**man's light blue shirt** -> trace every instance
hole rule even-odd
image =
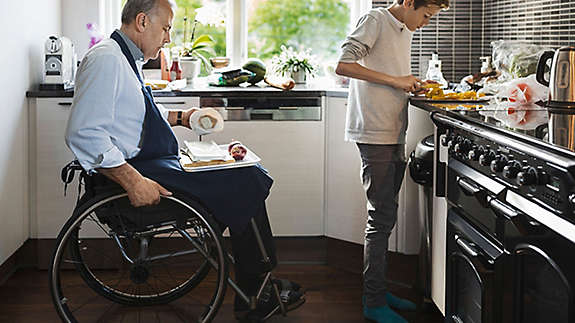
[[[93,172],[97,168],[109,168],[121,166],[126,160],[134,157],[139,154],[146,108],[144,96],[142,92],[142,86],[117,43],[111,39],[105,39],[88,51],[79,67],[76,78],[75,92],[71,112],[66,131],[66,143],[86,171]],[[118,30],[128,47],[135,60],[139,74],[142,75],[142,67],[145,62],[143,53],[129,37]],[[166,119],[168,111],[158,104],[161,113]]]

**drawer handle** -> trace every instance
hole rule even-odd
[[[172,102],[168,102],[156,101],[156,104],[160,104],[175,105],[184,105],[187,103],[182,101]]]
[[[72,104],[72,102],[58,102],[58,105],[63,106],[71,106]]]
[[[225,110],[243,110],[246,108],[242,107],[225,107]]]

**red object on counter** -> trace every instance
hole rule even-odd
[[[165,49],[162,49],[160,52],[161,73],[161,79],[164,80],[169,81],[170,79],[170,72],[167,58],[165,53]]]
[[[170,81],[178,80],[182,79],[182,71],[180,63],[180,59],[179,56],[175,59],[173,60],[172,65],[170,71]]]

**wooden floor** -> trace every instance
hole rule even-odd
[[[267,322],[274,323],[300,322],[319,323],[339,323],[366,322],[362,316],[361,303],[361,276],[324,265],[281,264],[276,270],[276,276],[299,282],[307,289],[306,304],[291,313],[286,317],[277,316]],[[21,322],[60,322],[52,304],[49,293],[47,272],[33,269],[25,269],[17,272],[4,284],[0,287],[0,322],[16,323]],[[417,302],[419,298],[412,287],[413,281],[406,281],[406,272],[411,271],[402,264],[390,264],[390,279],[397,280],[390,282],[390,289],[398,295]],[[178,305],[148,308],[144,312],[132,313],[137,322],[174,322],[179,320],[171,318],[170,310],[177,310]],[[444,321],[441,314],[432,306],[427,306],[425,311],[406,313],[399,313],[410,322],[437,323]],[[214,322],[236,322],[233,318],[233,292],[229,288],[225,301]],[[103,308],[92,312],[94,322],[127,322],[124,317],[112,319],[111,313],[122,308]]]

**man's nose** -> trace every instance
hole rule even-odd
[[[171,43],[171,37],[170,33],[168,33],[166,39],[164,40],[164,44],[168,44]]]

